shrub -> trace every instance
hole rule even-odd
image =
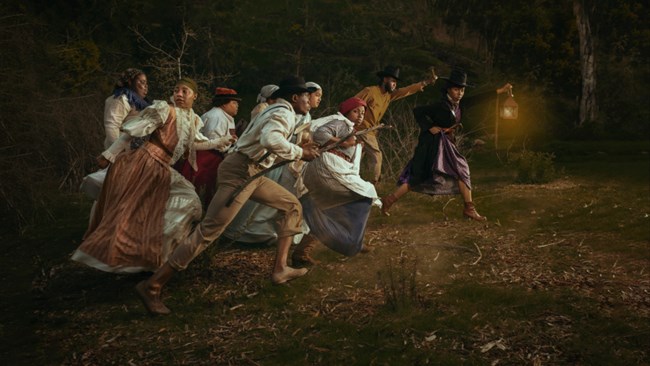
[[[96,62],[92,43],[76,42],[53,49],[58,50],[73,50],[67,55],[69,63],[55,63],[47,52],[52,50],[44,45],[44,26],[27,17],[16,15],[0,26],[4,41],[0,45],[0,88],[16,98],[3,98],[0,120],[0,230],[15,233],[24,233],[30,225],[36,225],[54,217],[53,200],[63,191],[76,191],[83,176],[95,169],[94,158],[101,150],[103,135],[102,115],[104,94],[96,91]],[[74,83],[74,89],[65,89]]]
[[[417,260],[410,261],[401,255],[396,266],[389,258],[385,271],[378,271],[378,280],[384,294],[385,302],[389,309],[395,311],[399,311],[412,308],[414,305],[417,306],[419,302],[416,280],[417,270]]]
[[[514,163],[517,173],[516,181],[519,183],[528,184],[539,184],[549,182],[556,178],[556,170],[554,164],[555,155],[551,153],[538,152],[526,150],[523,150],[519,155],[514,158],[512,162]]]

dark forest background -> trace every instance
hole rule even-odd
[[[149,97],[167,99],[179,72],[200,81],[202,98],[194,108],[199,115],[209,108],[209,91],[216,86],[233,87],[245,96],[238,118],[246,119],[260,87],[297,73],[324,86],[324,104],[312,114],[317,116],[334,111],[339,102],[376,81],[375,72],[390,64],[402,66],[403,85],[422,80],[428,67],[435,66],[439,75],[445,75],[453,65],[466,69],[477,90],[496,87],[507,81],[514,84],[522,115],[519,122],[529,144],[552,139],[646,139],[650,131],[647,85],[650,81],[650,7],[645,0],[499,0],[422,0],[206,1],[16,1],[0,3],[0,88],[2,92],[0,122],[0,195],[3,224],[19,230],[52,214],[46,208],[66,192],[76,191],[81,178],[93,169],[94,157],[100,152],[103,138],[102,115],[104,101],[120,72],[129,67],[140,67],[147,73],[150,85]],[[581,83],[580,43],[573,7],[577,2],[584,6],[589,17],[595,52],[597,118],[583,122],[578,118]],[[424,103],[438,97],[437,87],[430,87],[410,103]]]

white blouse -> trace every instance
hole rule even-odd
[[[183,109],[175,107],[176,116],[176,130],[179,139],[177,144],[174,149],[171,162],[172,165],[184,155],[185,151],[189,149],[188,161],[196,171],[196,150],[206,150],[223,148],[224,142],[220,139],[209,139],[200,132],[200,128],[204,125],[201,120],[192,109]],[[166,123],[171,109],[170,105],[165,101],[159,100],[155,100],[152,105],[146,108],[136,117],[126,122],[122,125],[120,137],[106,150],[101,154],[113,164],[117,155],[128,147],[132,137],[143,137],[149,135]]]
[[[234,118],[227,113],[222,109],[218,107],[213,107],[212,109],[202,115],[201,118],[204,124],[200,131],[204,135],[210,139],[221,139],[225,143],[224,147],[218,149],[219,151],[224,152],[233,144],[229,141],[232,137],[229,130],[235,130],[235,125]]]
[[[131,112],[133,108],[128,102],[127,96],[123,94],[115,98],[112,94],[105,100],[104,115],[104,125],[105,133],[104,148],[107,149],[117,140],[120,134],[120,129],[126,118]]]

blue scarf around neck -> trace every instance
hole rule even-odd
[[[140,111],[152,104],[139,96],[139,95],[129,88],[125,87],[117,88],[112,92],[115,99],[122,95],[126,95],[128,103],[136,108],[136,110]]]

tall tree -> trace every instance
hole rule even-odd
[[[580,101],[579,116],[577,127],[581,127],[588,123],[597,121],[598,107],[596,99],[596,86],[595,59],[593,42],[588,12],[585,8],[585,0],[573,0],[573,10],[576,20],[577,27],[579,35],[582,84],[582,89]]]

